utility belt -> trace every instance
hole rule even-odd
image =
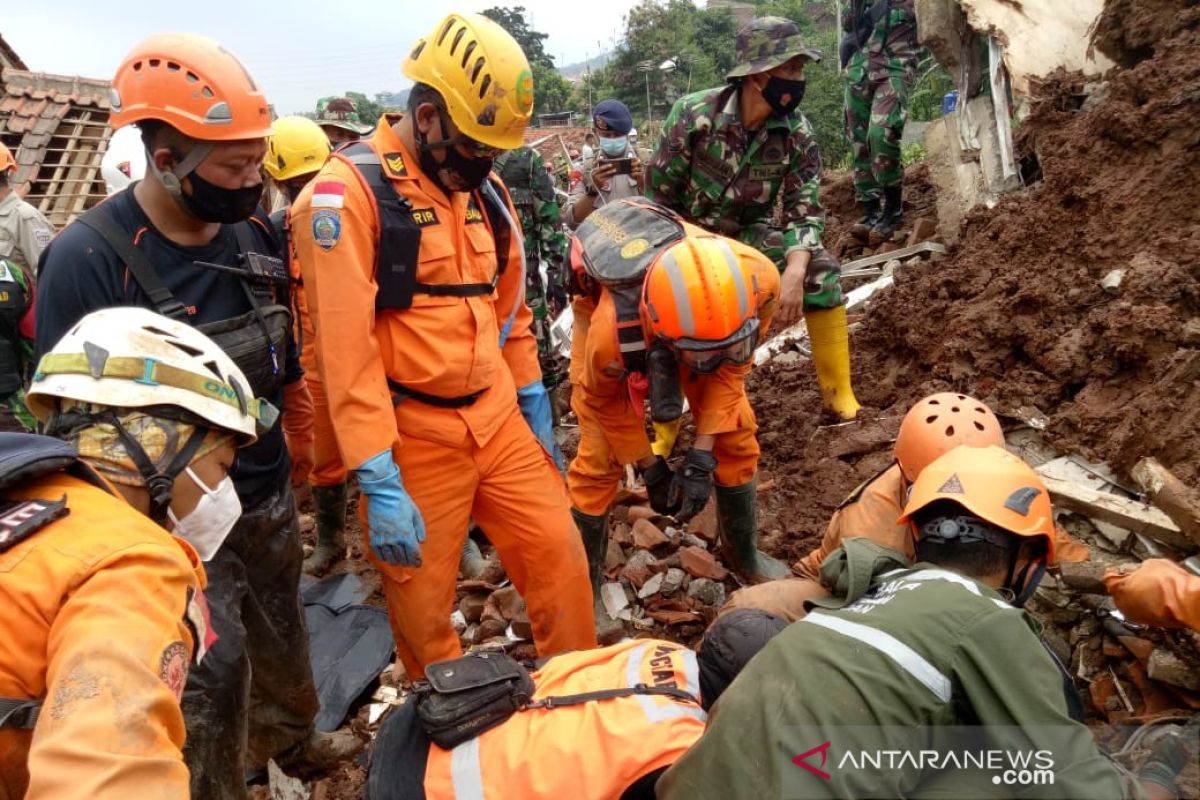
[[[254,252],[255,243],[251,234],[250,221],[234,224],[242,265],[234,266],[194,262],[200,268],[229,273],[237,279],[252,309],[235,317],[193,326],[207,335],[236,363],[250,383],[250,389],[255,397],[268,397],[281,390],[284,380],[283,360],[286,354],[287,338],[292,326],[292,315],[287,305],[276,302],[276,289],[281,286],[286,290],[289,279],[286,267],[280,259]],[[150,298],[156,312],[190,325],[187,309],[160,280],[154,267],[102,204],[87,212],[77,220],[100,234],[124,263],[139,286]]]
[[[449,750],[503,723],[516,713],[536,709],[550,709],[584,704],[590,702],[641,695],[660,695],[699,705],[698,698],[683,690],[672,686],[651,686],[647,684],[532,700],[536,688],[527,667],[504,653],[477,653],[428,665],[425,680],[415,686],[418,718],[430,739],[441,748]]]
[[[486,389],[458,397],[444,397],[427,394],[403,385],[389,378],[387,382],[392,394],[393,406],[399,405],[403,400],[410,398],[426,405],[439,408],[456,409],[472,406],[484,393]]]

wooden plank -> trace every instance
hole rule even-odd
[[[1158,507],[1196,544],[1200,547],[1200,493],[1180,480],[1164,466],[1154,458],[1144,458],[1132,469],[1132,477]]]
[[[1061,508],[1073,511],[1149,537],[1171,547],[1188,552],[1194,551],[1196,546],[1165,513],[1154,507],[1095,489],[1070,481],[1065,481],[1042,473],[1039,467],[1039,472],[1054,504]]]

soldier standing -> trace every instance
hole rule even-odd
[[[17,165],[12,152],[0,142],[0,259],[9,259],[27,276],[31,278],[36,275],[40,255],[54,235],[54,228],[40,211],[21,197],[13,183],[17,170]]]
[[[901,140],[908,113],[908,97],[915,80],[918,57],[917,23],[913,0],[852,0],[843,11],[842,26],[845,32],[840,48],[841,66],[846,70],[845,117],[847,135],[853,148],[854,192],[865,213],[860,224],[889,239],[900,224],[902,212],[902,187]]]
[[[561,214],[553,184],[540,154],[528,146],[502,153],[495,161],[495,169],[508,189],[522,226],[526,259],[526,301],[533,315],[533,327],[545,386],[552,392],[564,376],[560,360],[554,355],[550,342],[550,326],[554,316],[566,306],[566,290],[562,270],[568,244],[561,225]]]
[[[797,109],[804,93],[806,64],[820,59],[820,53],[804,45],[796,24],[782,17],[766,17],[753,20],[737,33],[737,65],[727,76],[727,85],[687,95],[676,102],[664,126],[664,135],[647,169],[647,197],[680,213],[689,221],[759,249],[782,271],[779,318],[784,328],[805,317],[812,346],[812,354],[825,407],[847,420],[854,417],[859,407],[850,384],[849,344],[838,262],[821,246],[825,214],[819,199],[821,160],[810,122]],[[775,215],[776,202],[781,199],[781,214]]]

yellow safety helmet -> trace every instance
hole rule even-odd
[[[315,121],[304,117],[296,115],[279,118],[273,124],[273,133],[268,139],[267,153],[264,162],[264,166],[273,179],[282,182],[303,174],[316,172],[322,168],[330,153],[328,137]]]
[[[498,24],[481,14],[451,13],[442,20],[429,35],[417,42],[403,64],[403,73],[412,80],[429,85],[441,95],[451,118],[462,134],[483,144],[503,150],[517,149],[523,145],[523,133],[529,122],[534,100],[533,80],[529,62],[516,40]]]

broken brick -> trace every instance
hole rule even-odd
[[[511,621],[511,625],[513,636],[520,639],[528,641],[533,639],[533,633],[531,621],[524,612]]]
[[[504,636],[507,629],[507,623],[502,619],[484,619],[475,630],[474,643],[478,644],[492,638],[500,636]]]
[[[468,623],[478,623],[482,617],[483,611],[488,598],[484,595],[474,594],[467,594],[460,601],[458,607],[463,616]]]
[[[620,577],[628,582],[636,589],[640,589],[655,573],[645,566],[634,566],[626,565],[619,573]]]
[[[481,622],[492,620],[506,623],[507,621],[500,609],[499,603],[494,594],[487,597],[481,616]]]
[[[648,506],[637,505],[639,506],[628,506],[627,511],[628,523],[633,524],[642,519],[650,520],[657,516],[656,512]]]
[[[670,539],[655,525],[647,519],[641,518],[634,522],[632,530],[633,542],[636,547],[647,550],[651,550],[657,547],[670,543]]]
[[[493,593],[492,598],[496,603],[504,620],[512,621],[525,612],[525,602],[514,586],[506,586]]]
[[[1139,637],[1131,636],[1121,636],[1117,640],[1143,664],[1147,663],[1154,648],[1153,643]]]
[[[688,611],[655,610],[647,612],[648,616],[658,622],[669,626],[674,625],[698,622],[702,622],[703,618],[694,612]]]
[[[912,246],[933,239],[937,234],[937,221],[926,217],[919,218],[914,222],[906,244]]]
[[[698,547],[691,546],[682,548],[678,552],[682,568],[694,577],[720,581],[725,579],[728,575],[728,571],[716,561],[715,556],[711,553]]]
[[[619,544],[614,540],[610,538],[608,542],[605,560],[605,568],[606,572],[612,572],[618,570],[626,561],[624,554]]]
[[[624,523],[619,523],[612,528],[611,539],[620,545],[625,546],[633,545],[633,539],[631,529],[629,525]]]

